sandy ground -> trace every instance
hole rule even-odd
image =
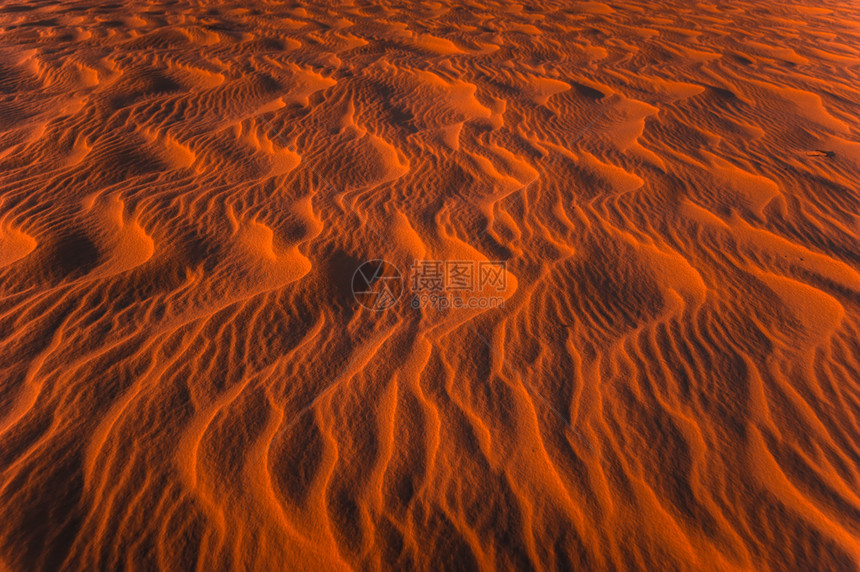
[[[1,570],[588,570],[857,570],[860,551],[860,6],[852,2],[413,2],[361,2],[326,6],[285,2],[1,2],[0,7],[0,554]],[[478,303],[444,309],[415,294],[429,262],[501,270],[458,294],[445,273],[444,296]],[[374,259],[384,260],[369,277],[355,272]]]

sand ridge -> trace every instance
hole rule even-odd
[[[0,520],[0,570],[326,570],[357,569],[856,570],[860,564],[860,126],[860,10],[849,2],[555,2],[240,2],[38,0],[0,3]],[[416,260],[505,261],[504,308],[413,309],[408,293],[391,309],[377,313],[357,303],[350,287],[357,267],[382,258],[406,273]]]

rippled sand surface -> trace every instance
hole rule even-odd
[[[857,570],[860,559],[860,9],[854,2],[387,2],[352,3],[4,1],[0,1],[0,549],[1,570],[390,570]],[[384,312],[365,308],[352,293],[355,269],[375,258],[405,272],[417,260],[505,263],[504,306],[485,308],[412,308],[406,295]]]

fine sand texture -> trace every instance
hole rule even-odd
[[[398,2],[0,0],[0,571],[467,570],[852,571],[860,565],[860,6],[854,1],[518,1]],[[457,295],[474,305],[444,308],[413,296],[415,263],[428,260],[500,268],[504,285]],[[357,292],[356,273],[370,260],[386,260]]]

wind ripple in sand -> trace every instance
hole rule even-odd
[[[183,569],[482,569],[849,570],[860,562],[860,275],[858,268],[860,13],[847,3],[806,4],[645,2],[307,4],[192,4],[167,3],[3,2],[0,11],[0,568],[14,570]],[[510,285],[503,310],[415,310],[405,303],[379,314],[358,306],[349,287],[356,267],[381,258],[405,269],[416,260],[506,261]]]

